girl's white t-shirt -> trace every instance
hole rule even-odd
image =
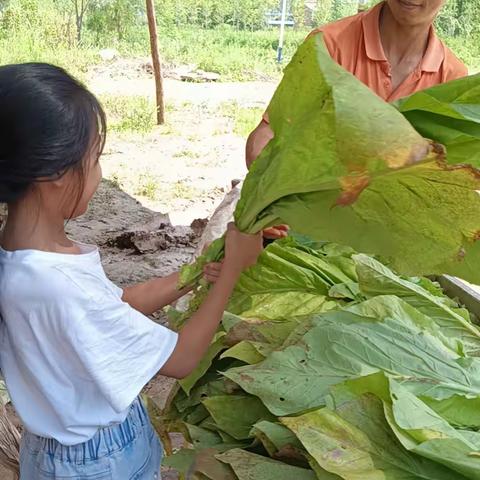
[[[154,322],[122,301],[122,290],[106,278],[97,247],[81,246],[83,252],[78,255],[61,254],[30,250],[10,252],[0,249],[0,365],[13,403],[27,430],[42,437],[53,438],[65,445],[72,445],[88,441],[102,427],[121,422],[126,418],[130,406],[145,385],[164,365],[174,350],[178,338],[176,333]]]

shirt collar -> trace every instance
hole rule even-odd
[[[383,1],[363,14],[362,22],[364,39],[367,57],[374,61],[387,61],[381,42],[379,27],[380,16],[383,5]]]
[[[445,49],[443,44],[440,39],[436,36],[433,26],[430,31],[427,49],[424,56],[422,60],[421,69],[426,72],[438,72],[444,60],[445,56]]]
[[[373,61],[388,62],[381,41],[379,26],[380,16],[384,3],[382,2],[377,5],[363,14],[362,23],[365,46],[367,57]],[[421,70],[427,72],[438,72],[441,66],[445,56],[445,50],[443,44],[436,35],[433,26],[430,31],[427,49],[421,63]]]

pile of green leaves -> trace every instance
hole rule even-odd
[[[480,331],[465,310],[443,294],[437,284],[425,278],[400,277],[376,259],[330,243],[317,243],[298,236],[278,241],[266,248],[256,265],[245,272],[240,279],[216,336],[203,362],[192,375],[181,382],[162,417],[163,439],[168,440],[166,432],[182,432],[191,446],[166,458],[166,463],[180,471],[184,478],[209,480],[312,480],[417,479],[446,480],[480,479],[480,361]],[[205,294],[201,287],[193,304]],[[184,316],[177,314],[176,321],[180,327]]]
[[[480,163],[480,76],[472,76],[418,93],[393,105],[384,102],[358,80],[335,63],[326,50],[318,34],[303,44],[289,65],[268,109],[271,125],[275,136],[255,162],[246,178],[235,214],[236,225],[244,232],[255,233],[273,224],[286,223],[294,230],[315,239],[349,245],[361,252],[378,255],[384,262],[402,274],[411,275],[451,274],[480,284],[480,244],[477,240],[480,236],[480,172],[476,168]],[[199,262],[183,271],[182,285],[194,283],[201,274],[202,262],[217,260],[223,254],[223,244],[219,240]]]
[[[161,430],[168,447],[168,432],[181,431],[191,445],[166,460],[187,478],[218,480],[344,479],[349,480],[480,479],[480,332],[467,311],[445,296],[437,284],[419,275],[448,273],[479,282],[480,245],[480,171],[480,76],[469,77],[419,93],[389,106],[332,61],[318,35],[305,42],[291,62],[268,110],[275,137],[253,165],[246,179],[234,219],[241,231],[254,233],[276,223],[287,223],[301,235],[275,242],[262,253],[256,266],[243,273],[206,357],[192,375],[181,382],[162,417]],[[197,282],[204,263],[221,259],[225,243],[219,238],[196,263],[182,269],[181,286]],[[177,327],[195,310],[208,291],[206,286],[199,287],[188,312],[173,315]]]

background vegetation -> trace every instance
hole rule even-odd
[[[98,50],[115,47],[124,56],[148,56],[149,48],[144,0],[0,0],[0,63],[31,61],[48,61],[65,65],[79,73],[98,60]],[[164,61],[173,64],[195,64],[199,68],[220,73],[223,80],[236,80],[277,76],[280,70],[274,59],[278,42],[278,27],[268,27],[266,18],[274,18],[279,9],[279,0],[157,0],[157,11],[161,53]],[[448,0],[437,22],[438,32],[463,60],[475,71],[480,63],[480,0]],[[311,28],[357,12],[358,1],[352,0],[289,0],[290,16],[295,20],[295,26],[287,31],[285,51],[288,58]],[[316,4],[313,10],[306,7]]]

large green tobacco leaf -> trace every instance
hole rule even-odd
[[[221,358],[233,358],[241,361],[247,364],[255,364],[265,359],[265,356],[260,353],[253,342],[249,341],[241,341],[222,354]]]
[[[329,401],[330,408],[338,412],[343,410],[344,406],[373,394],[383,401],[384,415],[393,433],[406,450],[439,463],[457,472],[453,478],[458,479],[468,478],[475,479],[480,479],[479,435],[475,432],[457,430],[438,414],[394,379],[383,373],[373,375],[346,382],[333,388],[331,397]],[[369,416],[365,411],[360,413]]]
[[[480,259],[480,246],[477,241],[480,224],[480,220],[476,212],[480,210],[479,177],[477,172],[467,167],[444,167],[436,162],[424,162],[411,167],[392,171],[372,178],[369,185],[352,205],[332,207],[340,191],[329,190],[286,197],[279,200],[269,208],[277,217],[302,233],[310,236],[348,244],[362,252],[377,254],[396,270],[408,275],[441,274],[445,273],[480,282],[480,274],[477,266]],[[313,211],[316,215],[316,221],[312,220]]]
[[[217,456],[220,461],[230,465],[237,476],[239,480],[318,480],[314,473],[310,470],[305,469],[292,466],[241,450],[236,449]]]
[[[231,468],[225,463],[220,461],[215,458],[220,452],[214,448],[205,448],[200,450],[195,450],[183,449],[173,455],[166,458],[163,462],[163,466],[174,468],[180,475],[180,480],[239,480],[233,472]]]
[[[274,418],[257,398],[244,395],[227,395],[225,396],[218,396],[207,398],[203,402],[219,429],[225,432],[238,440],[249,439],[252,426],[260,420],[273,420]]]
[[[162,461],[162,466],[166,467],[173,468],[180,474],[180,479],[184,480],[191,469],[194,463],[197,452],[192,449],[182,449],[175,453],[176,454],[166,456]]]
[[[327,240],[347,244],[360,251],[379,254],[400,271],[408,274],[449,273],[478,278],[478,268],[461,268],[467,261],[464,254],[468,245],[475,242],[480,223],[475,213],[480,205],[480,199],[476,191],[480,182],[477,173],[467,168],[451,169],[432,155],[419,164],[411,165],[412,156],[418,155],[421,140],[410,133],[411,126],[397,115],[394,108],[379,99],[356,79],[336,65],[325,51],[319,38],[312,38],[301,47],[289,66],[269,108],[270,120],[275,136],[261,156],[254,164],[245,181],[235,218],[238,226],[244,231],[256,231],[272,223],[282,221],[290,224],[293,230],[320,240]]]
[[[480,453],[477,445],[471,442],[469,437],[455,429],[417,398],[409,393],[400,385],[392,380],[391,385],[392,407],[386,409],[387,419],[405,448],[420,455],[445,465],[468,478],[480,480]]]
[[[455,395],[455,396],[442,400],[438,400],[427,398],[422,398],[423,402],[428,405],[443,418],[451,424],[463,428],[472,428],[477,429],[480,425],[480,397],[474,398],[466,398],[462,396]]]
[[[330,205],[351,203],[368,183],[372,175],[396,168],[401,168],[428,157],[429,145],[393,107],[383,101],[358,80],[340,67],[330,57],[320,36],[316,36],[304,42],[289,65],[268,109],[272,128],[275,136],[252,166],[243,186],[242,195],[235,213],[236,224],[243,231],[255,231],[279,218],[270,209],[273,203],[282,198],[300,194],[337,190],[339,195]],[[312,211],[311,222],[318,223],[322,221],[318,211]],[[293,223],[293,230],[300,232]]]
[[[338,302],[332,300],[321,294],[304,291],[290,291],[266,293],[253,293],[234,294],[230,305],[233,312],[246,318],[254,318],[268,320],[274,320],[287,319],[293,316],[304,316],[328,311],[338,307]]]
[[[225,378],[219,378],[218,374],[209,373],[202,378],[202,383],[194,387],[190,392],[188,396],[177,393],[174,404],[181,413],[192,407],[199,405],[204,398],[212,396],[231,394],[239,390],[237,385]]]
[[[286,319],[270,320],[246,319],[238,323],[228,330],[225,341],[228,345],[235,345],[243,341],[255,342],[256,347],[260,348],[260,344],[266,344],[272,347],[280,347],[283,343],[296,328],[300,324],[303,322],[302,318],[294,317]]]
[[[193,469],[198,475],[200,473],[199,480],[238,480],[232,469],[225,463],[220,461],[215,456],[219,453],[214,449],[205,449],[196,455],[195,463]],[[186,480],[189,480],[188,476]]]
[[[380,295],[396,295],[435,321],[441,328],[443,333],[453,340],[462,342],[463,346],[460,346],[468,355],[480,356],[480,330],[469,319],[467,310],[456,308],[456,304],[446,297],[435,295],[409,280],[400,277],[376,260],[365,255],[357,255],[353,257],[356,264],[359,277],[359,285],[362,292],[369,297],[374,297]]]
[[[480,163],[480,75],[466,77],[418,92],[397,102],[396,106],[423,137],[437,141],[447,147],[449,163],[467,163],[479,167]]]
[[[297,343],[282,350],[273,352],[265,361],[257,364],[228,370],[224,374],[251,394],[258,396],[272,413],[279,416],[294,414],[324,405],[325,397],[330,387],[350,378],[356,378],[381,371],[397,376],[410,391],[428,398],[442,400],[457,395],[473,399],[480,397],[480,362],[476,359],[464,359],[454,350],[447,347],[448,343],[422,314],[398,298],[387,296],[374,298],[356,306],[350,311],[329,312],[314,318],[308,331]],[[373,318],[370,313],[375,310],[379,318]]]
[[[395,436],[385,418],[382,402],[374,395],[364,395],[343,404],[335,409],[325,408],[292,418],[283,418],[282,422],[293,431],[310,454],[320,466],[346,480],[456,480],[464,480],[468,478],[457,474],[448,468],[414,454],[405,449]]]
[[[249,318],[274,319],[288,318],[326,311],[336,307],[338,303],[328,300],[327,295],[332,286],[336,284],[351,282],[351,279],[324,254],[304,246],[290,238],[274,243],[265,249],[258,259],[257,264],[246,271],[242,274],[236,286],[228,307],[229,312]]]
[[[447,273],[480,283],[480,247],[477,243],[480,230],[480,194],[480,174],[474,167],[448,164],[442,146],[430,144],[419,135],[403,115],[395,107],[384,102],[353,76],[337,65],[330,57],[320,36],[313,36],[302,45],[288,67],[268,109],[274,137],[253,165],[244,183],[235,214],[236,225],[243,231],[255,233],[275,223],[288,223],[294,231],[320,241],[330,241],[349,245],[358,251],[378,255],[402,274],[418,275]],[[217,243],[209,255],[214,258],[220,249]],[[183,278],[187,283],[196,279],[187,273]],[[473,91],[468,101],[476,102]]]
[[[273,456],[279,452],[286,449],[294,450],[295,449],[299,450],[303,448],[301,444],[293,433],[288,428],[281,424],[267,421],[261,421],[253,426],[251,434],[261,441],[270,456]]]

